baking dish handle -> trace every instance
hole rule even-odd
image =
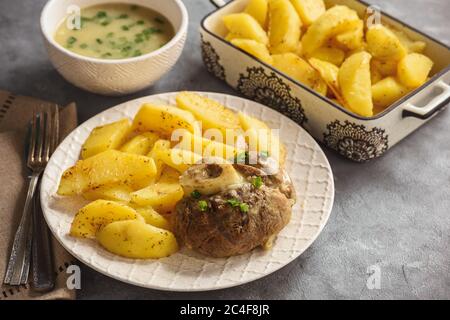
[[[411,103],[407,103],[404,107],[403,114],[403,118],[410,117],[415,117],[421,119],[428,119],[441,109],[447,105],[450,101],[450,86],[441,80],[441,81],[437,82],[435,86],[440,88],[443,90],[441,94],[431,100],[426,106],[422,107],[417,107]]]
[[[211,3],[218,8],[223,7],[225,4],[226,6],[226,1],[222,0],[210,0]]]

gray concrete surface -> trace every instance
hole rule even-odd
[[[327,226],[314,244],[299,258],[278,272],[255,282],[234,288],[206,293],[179,293],[163,292],[135,287],[113,280],[82,265],[82,289],[77,292],[78,299],[308,299],[360,299],[399,298],[403,299],[450,298],[450,141],[450,112],[447,110],[387,153],[384,157],[367,164],[352,163],[326,150],[334,172],[336,184],[336,198],[333,212]],[[190,90],[212,91],[236,94],[228,87],[208,74],[202,64],[200,57],[198,28],[201,18],[213,9],[208,0],[185,0],[190,16],[189,38],[182,57],[173,70],[153,87],[133,95],[117,98],[109,98],[85,92],[70,85],[53,69],[46,55],[39,32],[39,14],[46,0],[0,0],[0,88],[20,94],[34,96],[64,104],[73,101],[77,102],[80,120],[84,121],[99,112],[124,101],[141,96],[165,91]],[[448,44],[450,25],[447,15],[450,11],[450,2],[446,0],[377,0],[371,0],[384,10]],[[381,289],[369,290],[366,284],[368,278],[367,269],[377,265],[381,273]]]

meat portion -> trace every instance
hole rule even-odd
[[[175,221],[175,232],[180,241],[188,247],[205,255],[216,257],[226,257],[245,253],[259,246],[264,245],[277,235],[290,220],[292,207],[295,202],[295,192],[292,184],[286,173],[282,169],[275,175],[268,176],[259,168],[247,165],[237,164],[200,164],[192,167],[183,174],[180,180],[183,187],[187,186],[185,197],[178,203]],[[225,178],[229,183],[222,184],[220,190],[216,187],[220,181],[220,175],[216,175],[223,172],[227,174]],[[203,186],[208,185],[210,175],[213,183],[212,193],[208,192],[209,188]],[[211,175],[211,171],[217,174]],[[197,192],[200,188],[203,192]]]

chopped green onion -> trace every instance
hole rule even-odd
[[[198,201],[198,206],[200,210],[201,211],[203,212],[207,210],[208,206],[208,204],[205,200],[202,200]]]
[[[239,206],[241,212],[245,213],[249,211],[249,205],[246,203],[241,203]]]
[[[195,190],[191,192],[191,197],[197,199],[199,199],[201,197],[201,193],[197,190]]]
[[[263,181],[261,177],[259,176],[252,178],[252,185],[256,188],[258,189],[263,185]]]
[[[227,202],[229,204],[233,207],[238,207],[240,205],[240,201],[238,199],[232,198],[234,199],[228,199]]]

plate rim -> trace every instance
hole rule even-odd
[[[267,273],[260,274],[255,277],[234,283],[229,284],[217,285],[207,288],[170,288],[158,285],[146,284],[119,276],[102,269],[80,257],[79,255],[69,248],[65,244],[53,228],[49,222],[46,210],[48,209],[44,202],[44,189],[40,188],[39,196],[44,219],[53,236],[64,249],[78,261],[90,268],[106,276],[121,282],[144,288],[169,292],[203,292],[220,290],[235,287],[259,280],[276,272],[292,263],[302,255],[317,239],[327,224],[333,210],[335,197],[335,188],[334,175],[328,159],[323,149],[316,140],[307,130],[285,115],[272,108],[258,102],[235,95],[218,92],[208,91],[189,91],[190,92],[205,95],[212,94],[247,101],[252,104],[257,104],[263,108],[267,108],[275,112],[293,124],[311,138],[318,147],[323,156],[325,163],[330,175],[330,206],[326,217],[319,227],[316,233],[307,243],[304,250],[284,264],[276,267]],[[186,90],[174,91],[164,92],[148,95],[125,101],[104,110],[98,113],[81,123],[70,132],[59,144],[50,158],[49,162],[58,149],[79,129],[95,118],[100,118],[105,114],[109,113],[113,109],[119,109],[129,104],[144,99],[154,99],[160,96],[173,95],[181,92],[185,92]],[[41,178],[40,186],[43,183],[49,166],[46,166]],[[236,108],[226,106],[235,112]],[[126,259],[139,261],[139,259],[134,259],[124,258]]]

